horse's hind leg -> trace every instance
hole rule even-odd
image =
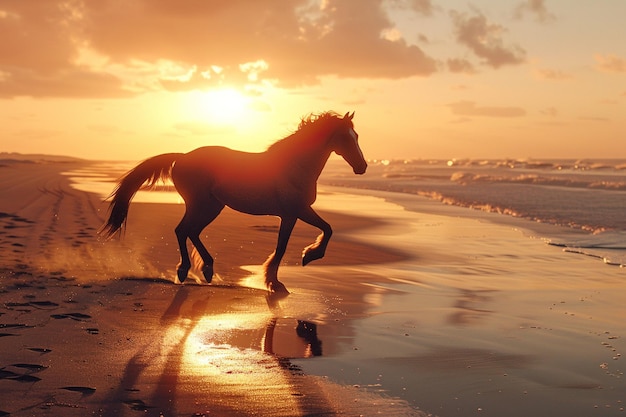
[[[314,260],[322,258],[325,254],[326,249],[332,234],[332,227],[324,220],[310,207],[298,215],[300,219],[309,224],[320,229],[322,232],[317,238],[314,243],[304,248],[302,265],[304,266]]]
[[[205,280],[210,284],[213,274],[213,264],[214,262],[212,257],[200,239],[200,234],[205,227],[218,216],[224,207],[224,205],[214,200],[210,200],[204,204],[191,204],[187,203],[187,208],[184,216],[176,230],[181,256],[181,261],[176,272],[181,283],[185,280],[191,267],[191,262],[186,243],[188,237],[195,247],[203,262],[202,270]]]

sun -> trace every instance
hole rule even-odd
[[[237,89],[233,88],[221,88],[205,91],[196,91],[189,93],[190,97],[190,112],[198,118],[205,120],[214,124],[227,125],[235,125],[241,122],[246,116],[249,110],[249,98]]]

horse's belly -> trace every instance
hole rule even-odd
[[[249,214],[262,215],[279,215],[283,213],[282,203],[280,198],[274,187],[270,187],[259,184],[248,184],[236,183],[238,184],[220,185],[216,185],[213,190],[213,196],[232,209]]]

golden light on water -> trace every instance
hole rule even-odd
[[[250,410],[263,410],[265,415],[287,415],[290,410],[299,410],[297,398],[293,396],[293,385],[290,379],[290,373],[284,367],[276,356],[265,352],[267,330],[276,322],[269,310],[257,310],[249,312],[236,312],[190,318],[180,318],[168,326],[162,342],[161,349],[182,349],[179,378],[188,382],[204,394],[222,398],[225,403],[242,404]],[[268,402],[268,395],[281,397],[280,403]]]

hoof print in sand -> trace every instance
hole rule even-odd
[[[91,318],[91,316],[86,314],[80,313],[67,313],[65,314],[55,314],[51,315],[52,318],[57,319],[62,319],[69,318],[73,320],[79,321],[83,321],[87,320]]]
[[[94,394],[96,390],[95,388],[80,386],[68,386],[59,388],[64,390],[81,393],[83,396],[90,395]]]
[[[13,381],[29,383],[33,383],[37,382],[41,380],[41,378],[30,374],[39,371],[31,371],[27,373],[22,374],[18,373],[2,368],[0,371],[0,379],[13,380]],[[38,365],[31,365],[35,367],[41,367]],[[19,365],[28,365],[26,364],[16,364]],[[42,367],[44,368],[39,370],[45,369],[47,367]],[[10,365],[15,367],[17,365]]]
[[[52,349],[47,348],[31,347],[26,348],[26,349],[37,353],[44,354],[52,352]]]
[[[0,324],[0,330],[7,329],[13,329],[18,330],[30,328],[35,327],[33,326],[20,323],[6,323],[4,324]],[[0,332],[0,337],[17,336],[19,335],[14,333]]]
[[[51,309],[58,308],[59,304],[49,301],[32,301],[28,302],[9,302],[5,303],[5,307],[11,309],[17,307],[33,307],[39,309]]]
[[[146,404],[141,400],[128,400],[123,403],[127,405],[134,411],[140,411],[145,412],[149,411],[153,407]]]
[[[34,326],[29,326],[25,324],[19,323],[3,323],[5,324],[0,324],[0,329],[15,328],[19,329],[24,328],[32,327]]]
[[[41,380],[39,377],[28,374],[22,374],[17,377],[13,378],[8,378],[19,382],[29,383],[33,383],[37,382]]]
[[[42,371],[48,368],[47,366],[37,364],[19,363],[18,364],[14,364],[10,365],[10,366],[22,369],[25,369],[31,373],[41,372]]]

